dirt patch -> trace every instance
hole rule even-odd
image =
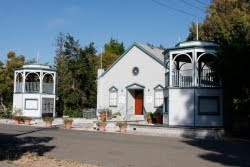
[[[33,167],[45,167],[43,166],[50,167],[99,167],[95,165],[85,164],[76,161],[60,160],[52,157],[44,156],[38,156],[37,154],[31,153],[26,153],[22,155],[18,160],[8,161],[7,162],[18,167],[28,167],[26,166]]]

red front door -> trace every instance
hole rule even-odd
[[[141,90],[135,90],[135,115],[143,115],[143,91]]]

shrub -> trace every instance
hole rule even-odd
[[[120,112],[117,112],[113,113],[113,116],[121,116],[121,113]]]
[[[45,122],[50,121],[54,121],[54,118],[52,117],[44,117],[43,120]]]
[[[63,114],[68,116],[72,118],[82,118],[83,116],[83,110],[79,109],[77,109],[65,108],[63,112]]]
[[[125,121],[119,121],[121,122],[117,122],[116,125],[117,126],[122,127],[123,126],[127,126],[127,122]]]
[[[19,117],[23,115],[22,109],[18,108],[14,108],[14,112],[13,110],[12,116],[19,116]]]
[[[152,112],[147,112],[147,119],[152,119],[153,117],[153,116]]]
[[[163,115],[163,113],[162,109],[158,109],[154,112],[154,116]]]
[[[102,108],[99,113],[102,114],[107,114],[107,116],[109,119],[112,115],[112,110],[109,108]]]
[[[13,116],[11,117],[15,120],[22,121],[22,117],[20,116]]]
[[[23,118],[22,116],[22,120],[32,120],[32,118],[24,116]]]
[[[72,123],[73,121],[73,119],[68,118],[64,118],[63,122],[64,120],[64,124],[68,123],[68,122]]]
[[[98,125],[96,126],[105,125],[106,125],[106,122],[102,121],[98,121],[96,124]]]
[[[12,118],[12,113],[9,111],[5,111],[7,112],[0,112],[0,118]]]

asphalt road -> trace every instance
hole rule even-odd
[[[161,137],[141,136],[94,132],[67,130],[55,128],[50,129],[46,128],[39,128],[23,126],[7,125],[0,124],[0,160],[11,159],[16,159],[26,152],[36,152],[41,155],[47,155],[62,159],[75,160],[87,163],[110,167],[167,167],[184,166],[188,167],[217,166],[250,166],[250,142],[246,141],[216,141],[198,140],[174,138]]]

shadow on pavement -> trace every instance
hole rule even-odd
[[[52,140],[53,140],[53,137],[41,137],[21,136],[27,134],[43,130],[44,129],[37,129],[39,130],[35,130],[17,134],[13,134],[0,133],[0,161],[7,160],[16,160],[20,158],[23,154],[28,153],[35,153],[40,156],[47,152],[51,152],[50,151],[55,148],[55,146],[49,146],[45,144],[48,143]]]
[[[198,156],[203,159],[214,162],[229,166],[242,166],[240,167],[250,166],[250,141],[222,141],[202,140],[184,140],[186,141],[181,141],[189,145],[197,147],[204,150],[209,151],[209,152],[201,154]]]

